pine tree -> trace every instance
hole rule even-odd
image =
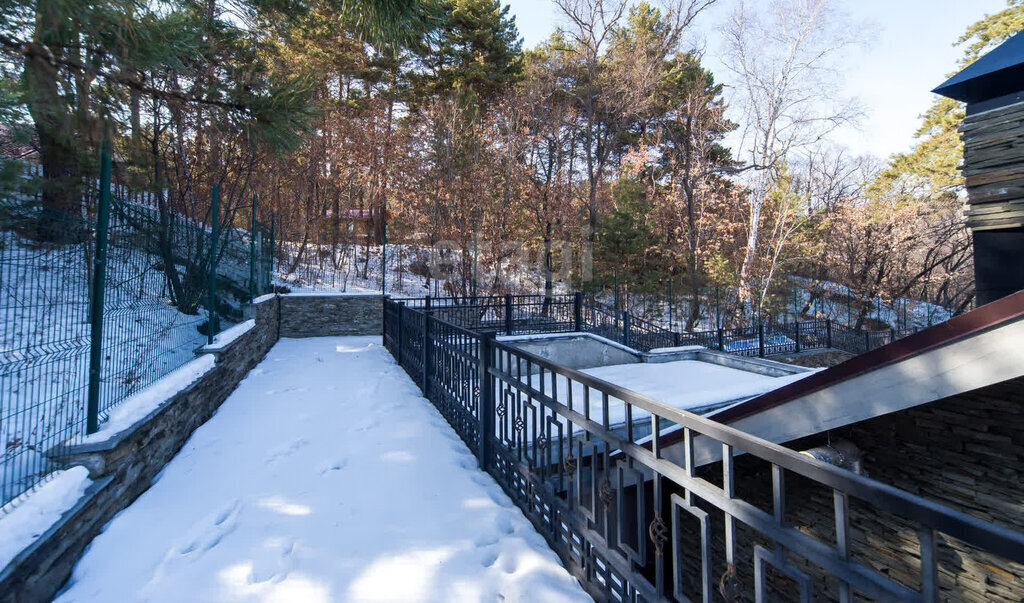
[[[877,186],[883,187],[891,185],[897,179],[909,177],[928,192],[937,193],[954,189],[962,185],[962,178],[958,167],[963,157],[963,146],[957,131],[965,116],[964,105],[950,98],[937,98],[922,118],[922,123],[914,135],[921,141],[908,153],[895,154],[890,161],[890,168],[883,173]],[[956,71],[963,69],[1010,37],[1024,29],[1024,0],[1007,0],[1008,8],[993,15],[989,15],[968,27],[964,34],[954,44],[963,47],[964,53],[958,64]]]

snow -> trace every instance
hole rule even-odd
[[[282,241],[278,252],[287,258],[275,264],[275,281],[294,292],[363,291],[380,294],[381,289],[381,266],[382,246],[340,243],[336,245],[301,244],[291,241]],[[449,294],[448,284],[462,283],[459,271],[465,269],[468,278],[472,271],[472,249],[464,259],[461,250],[423,245],[389,243],[386,247],[387,293],[399,297],[445,296]],[[496,274],[494,268],[481,261],[478,266],[479,295],[489,294],[489,284],[497,281],[517,292],[543,292],[545,270],[538,254],[514,254],[502,262]],[[444,266],[454,267],[456,271],[447,278],[443,275],[428,282],[425,276],[413,272],[414,265],[424,267],[431,264],[443,271]],[[569,293],[570,289],[567,283],[555,280],[554,289],[555,294]],[[365,266],[366,278],[361,277]]]
[[[344,291],[317,290],[315,289],[301,289],[293,290],[286,294],[281,295],[285,297],[339,297],[362,296],[382,296],[381,290],[371,290],[350,286]]]
[[[703,346],[695,345],[685,345],[687,346],[670,347],[654,348],[649,351],[650,354],[664,354],[688,352],[698,352],[708,349]]]
[[[255,328],[257,322],[253,319],[250,319],[222,331],[214,336],[213,343],[207,345],[202,348],[204,351],[211,352],[220,351],[226,348],[237,339],[246,333]]]
[[[508,343],[546,340],[569,339],[584,337],[589,338],[631,354],[636,355],[638,351],[635,349],[594,333],[584,332],[563,332],[559,333],[550,333],[515,335],[507,335],[497,336],[496,340],[503,343]],[[705,349],[700,346],[695,346],[695,349]]]
[[[47,481],[34,490],[10,503],[11,509],[6,513],[0,512],[0,568],[6,567],[16,556],[56,523],[64,513],[74,507],[90,484],[87,468],[80,466],[76,466],[69,469],[55,472]]]
[[[773,377],[695,360],[684,360],[675,362],[628,364],[593,368],[582,371],[593,376],[637,392],[674,407],[689,410],[709,405],[761,394],[806,377],[813,372],[805,372],[779,377]]]
[[[380,337],[338,337],[279,341],[260,365],[251,371],[209,422],[200,426],[153,486],[105,528],[77,564],[60,601],[194,601],[283,600],[311,602],[347,600],[358,601],[526,600],[535,601],[589,600],[530,524],[490,477],[479,470],[471,453],[380,344]]]
[[[773,377],[696,360],[683,360],[663,363],[637,363],[605,366],[586,369],[582,372],[676,408],[694,411],[710,406],[762,394],[803,378],[815,372],[810,371],[779,377]],[[625,423],[625,404],[620,400],[609,397],[609,426]],[[592,389],[590,393],[590,416],[596,421],[602,421],[602,393]],[[573,408],[582,411],[585,392],[582,384],[574,382],[572,394]],[[567,379],[557,375],[556,383],[559,402],[568,404]],[[633,407],[633,421],[651,416],[648,411]],[[546,371],[544,378],[545,390],[550,396],[552,374]],[[540,375],[532,375],[530,379],[533,388],[540,390]]]
[[[216,360],[214,355],[208,354],[199,357],[166,375],[138,393],[131,396],[113,408],[98,431],[81,439],[81,443],[86,444],[102,442],[127,429],[165,403],[176,394],[189,386],[214,368]]]

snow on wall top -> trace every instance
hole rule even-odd
[[[129,428],[153,412],[178,393],[205,375],[215,367],[216,356],[206,354],[182,366],[158,380],[142,391],[128,398],[114,408],[96,433],[86,436],[80,443],[91,444],[103,442]]]
[[[53,526],[65,512],[72,509],[92,482],[88,477],[88,470],[82,466],[76,466],[68,469],[55,472],[51,479],[36,489],[9,504],[10,512],[0,514],[0,568],[4,568],[22,551]]]

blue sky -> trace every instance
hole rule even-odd
[[[875,38],[866,48],[851,50],[846,75],[846,95],[857,97],[865,110],[865,117],[857,130],[849,129],[837,133],[836,140],[858,154],[871,154],[883,157],[909,149],[914,143],[913,134],[919,123],[919,117],[935,98],[929,91],[942,82],[955,66],[962,52],[952,44],[967,27],[987,14],[995,13],[1006,7],[1006,0],[837,0],[837,6],[857,21],[867,21],[875,31]],[[507,0],[527,47],[533,46],[548,36],[560,22],[557,8],[552,0]],[[715,62],[721,48],[716,30],[732,10],[735,0],[720,0],[714,11],[701,17],[696,25],[707,47],[706,62],[719,79],[728,84],[727,73]]]

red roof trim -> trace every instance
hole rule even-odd
[[[815,374],[708,416],[712,419],[724,423],[731,423],[849,379],[1020,318],[1024,317],[1024,290],[1008,296],[894,342]],[[664,444],[675,443],[666,433]]]

